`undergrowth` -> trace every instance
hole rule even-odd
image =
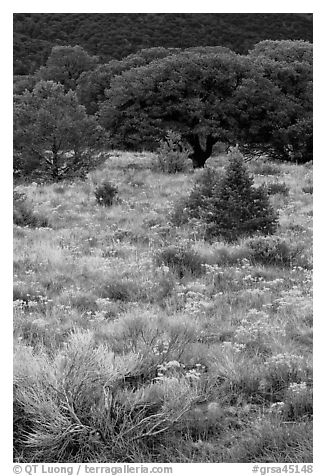
[[[112,152],[102,167],[90,173],[86,180],[58,185],[20,185],[16,200],[17,210],[31,204],[22,225],[14,227],[14,457],[18,463],[52,462],[180,462],[227,462],[308,463],[312,461],[312,208],[311,167],[290,164],[249,162],[243,175],[252,197],[262,198],[256,190],[263,185],[268,230],[248,226],[245,204],[251,211],[260,210],[243,198],[239,209],[245,218],[245,233],[240,233],[233,203],[220,196],[218,190],[225,190],[229,156],[214,157],[204,171],[168,174],[152,170],[153,154]],[[119,199],[113,199],[108,206],[99,206],[93,191],[103,183],[112,183],[119,191]],[[45,221],[33,221],[34,215],[47,217]],[[231,223],[232,237],[223,231]],[[210,210],[213,214],[212,221],[204,221]]]

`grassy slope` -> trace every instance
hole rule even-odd
[[[169,214],[175,201],[190,190],[197,173],[170,176],[152,172],[148,167],[151,159],[149,154],[116,153],[83,183],[20,186],[33,202],[35,209],[47,216],[52,228],[34,229],[15,227],[14,281],[15,399],[15,458],[19,461],[70,461],[251,462],[312,462],[311,410],[312,342],[311,269],[299,261],[286,268],[253,264],[244,240],[235,245],[205,243],[195,227],[173,228],[169,222]],[[256,174],[263,169],[250,164],[257,183],[281,181],[290,187],[290,196],[274,195],[270,198],[280,214],[279,236],[302,245],[302,253],[310,259],[312,240],[312,195],[301,190],[311,183],[312,171],[308,166],[276,165],[272,175]],[[155,265],[155,255],[165,246],[184,242],[209,266],[181,278],[167,267]],[[120,201],[110,208],[99,207],[94,196],[94,187],[106,178],[118,185]],[[163,368],[158,374],[157,365],[176,360],[186,367]],[[29,434],[28,443],[20,441],[24,430]],[[225,161],[221,157],[214,165],[223,168]]]

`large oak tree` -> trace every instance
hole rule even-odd
[[[152,62],[147,65],[130,69],[113,78],[106,92],[107,100],[101,104],[99,114],[100,122],[109,132],[114,146],[129,148],[145,147],[154,148],[158,139],[162,138],[167,130],[177,131],[192,148],[191,158],[195,167],[202,167],[211,154],[215,143],[220,141],[232,144],[246,139],[246,131],[257,129],[255,133],[267,140],[268,123],[279,111],[277,98],[282,94],[279,87],[262,74],[262,68],[247,57],[238,55],[228,49],[219,47],[193,48]]]

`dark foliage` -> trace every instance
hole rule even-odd
[[[158,266],[164,265],[170,268],[179,278],[183,278],[185,276],[199,276],[205,272],[205,271],[202,265],[203,261],[199,254],[191,249],[187,249],[184,245],[177,245],[173,246],[170,246],[163,249],[155,255],[155,261]]]
[[[94,154],[101,148],[102,130],[94,117],[87,116],[85,108],[79,104],[75,93],[71,90],[65,93],[63,85],[50,81],[39,81],[32,91],[25,90],[23,94],[14,96],[14,171],[17,177],[40,177],[45,180],[59,181],[66,178],[83,177],[88,173],[90,169],[97,166],[102,160],[102,154]]]
[[[264,75],[281,93],[276,102],[271,102],[270,114],[265,124],[261,124],[258,134],[255,125],[252,127],[253,120],[259,110],[259,103],[253,105],[253,111],[248,111],[249,125],[246,131],[246,141],[252,146],[258,142],[264,145],[270,156],[279,159],[300,163],[304,163],[313,159],[313,96],[312,92],[313,86],[313,44],[305,41],[291,41],[287,40],[277,41],[266,40],[259,43],[250,51],[249,56],[257,67],[261,68]],[[279,108],[273,109],[278,102]]]
[[[94,193],[97,201],[100,205],[107,206],[107,207],[112,206],[114,198],[118,194],[118,190],[116,186],[115,186],[109,182],[105,182],[96,188],[96,189]]]
[[[283,182],[284,183],[278,182],[273,182],[275,183],[270,183],[267,187],[267,191],[269,195],[271,195],[280,194],[284,196],[288,196],[289,194],[290,188]]]
[[[268,195],[265,187],[254,187],[252,179],[245,168],[241,154],[237,151],[232,151],[229,164],[223,177],[219,177],[218,172],[213,169],[206,169],[190,195],[182,204],[178,204],[175,212],[174,221],[188,221],[193,218],[202,221],[206,227],[206,239],[210,240],[220,238],[230,242],[235,241],[240,237],[253,235],[258,232],[265,234],[274,233],[276,229],[277,215],[269,204]]]
[[[270,13],[231,13],[227,14],[203,13],[168,13],[100,14],[78,13],[69,14],[51,13],[16,13],[14,17],[14,74],[27,74],[35,72],[38,67],[44,65],[52,47],[56,45],[80,45],[91,54],[99,56],[100,62],[106,62],[114,58],[120,59],[143,48],[156,46],[184,48],[194,46],[222,45],[244,54],[256,43],[266,38],[275,39],[301,39],[312,41],[312,14]]]

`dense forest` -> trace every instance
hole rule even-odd
[[[258,13],[254,15],[249,13],[235,14],[202,13],[190,14],[183,13],[177,14],[148,13],[126,14],[63,14],[35,13],[31,14],[17,13],[14,17],[14,74],[24,75],[33,73],[44,64],[54,45],[80,45],[90,53],[99,56],[100,62],[106,62],[114,58],[120,59],[143,48],[159,46],[185,48],[195,46],[210,46],[219,45],[228,47],[239,53],[245,53],[257,43],[262,40],[300,39],[312,42],[312,14],[290,14]]]

